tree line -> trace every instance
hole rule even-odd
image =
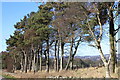
[[[90,44],[90,46],[95,47],[99,51],[101,58],[106,70],[106,77],[110,77],[110,73],[114,73],[115,72],[116,64],[117,64],[116,55],[117,50],[116,47],[117,40],[116,39],[116,35],[119,30],[120,26],[117,26],[117,30],[115,27],[115,23],[118,18],[119,12],[118,14],[119,10],[118,7],[119,3],[113,2],[104,3],[102,2],[91,2],[93,3],[83,2],[84,3],[76,2],[71,3],[69,2],[48,2],[39,6],[38,7],[38,11],[36,12],[32,12],[28,14],[22,19],[14,25],[15,30],[13,35],[10,35],[10,38],[6,40],[8,54],[10,54],[14,62],[13,66],[13,70],[16,71],[17,69],[16,65],[18,61],[19,62],[21,66],[20,68],[22,72],[25,72],[33,70],[35,72],[40,71],[38,70],[42,71],[42,65],[45,64],[46,70],[46,72],[49,72],[50,68],[50,61],[51,55],[54,56],[54,69],[57,71],[64,70],[73,69],[73,64],[74,58],[81,43],[85,42]],[[104,37],[103,37],[106,28],[109,28],[109,32],[108,30],[109,36],[110,55],[109,60],[105,58],[103,50],[101,46],[101,42]],[[64,57],[66,54],[69,55],[68,60],[66,65],[64,67]],[[106,24],[110,26],[105,26]]]

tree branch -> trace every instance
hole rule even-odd
[[[120,24],[117,29],[115,31],[114,36],[117,34],[120,28]]]

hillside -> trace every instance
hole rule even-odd
[[[75,56],[75,58],[85,59],[89,59],[93,61],[101,60],[100,55],[95,55],[97,56]],[[117,54],[117,60],[120,61],[120,54]],[[105,54],[105,56],[108,60],[109,57],[109,54]]]

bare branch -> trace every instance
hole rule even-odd
[[[98,40],[100,42],[102,38],[103,33],[103,29],[102,25],[100,21],[99,15],[97,15],[98,22],[100,27],[100,32]]]
[[[120,37],[116,42],[116,43],[120,41]]]
[[[118,32],[120,28],[120,24],[117,29],[116,29],[114,34],[115,36]]]

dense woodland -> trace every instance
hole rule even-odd
[[[95,63],[95,64],[99,63],[103,64],[106,70],[106,77],[110,77],[110,74],[115,72],[116,65],[117,63],[116,54],[117,50],[116,45],[119,42],[116,38],[118,32],[120,28],[120,25],[118,25],[119,10],[119,3],[117,2],[105,2],[107,3],[99,2],[94,2],[90,3],[86,2],[72,2],[74,3],[68,2],[49,2],[45,3],[41,4],[43,5],[38,6],[38,11],[36,12],[32,12],[28,14],[22,19],[14,25],[15,30],[13,35],[11,35],[9,39],[6,40],[7,47],[7,51],[6,52],[2,52],[3,66],[5,66],[6,60],[9,64],[9,66],[12,66],[12,71],[21,70],[21,71],[26,73],[29,71],[34,71],[34,73],[38,71],[46,70],[47,73],[51,69],[53,69],[57,71],[65,70],[74,69],[75,65],[81,65],[77,67],[79,68],[90,67],[90,60],[83,61],[83,60],[74,58],[77,52],[79,46],[81,46],[80,44],[84,42],[89,44],[89,46],[94,47],[99,51],[101,59],[100,61]],[[103,49],[102,49],[101,45],[101,41],[104,40],[103,34],[104,36],[106,32],[106,29],[108,29],[109,38],[110,50],[110,56],[108,60],[104,55]],[[115,26],[116,22],[118,26],[116,28]],[[64,56],[69,55],[67,58]],[[93,63],[95,62],[91,62],[91,64]],[[107,24],[108,26],[105,25]],[[5,68],[7,67],[2,67]]]

